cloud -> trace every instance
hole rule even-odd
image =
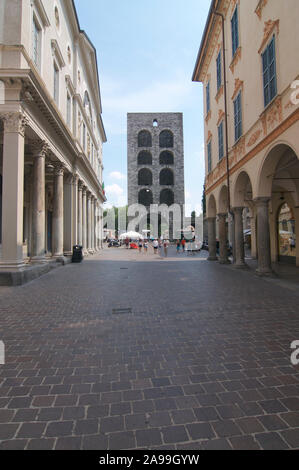
[[[190,201],[192,199],[192,195],[190,191],[186,190],[185,193],[185,197],[186,201]]]
[[[103,77],[102,80],[105,84],[102,88],[105,92],[102,97],[104,114],[104,121],[107,132],[111,134],[119,134],[124,135],[127,131],[126,120],[128,112],[177,112],[187,105],[193,103],[192,97],[194,90],[193,84],[190,79],[189,75],[178,70],[171,79],[163,81],[159,80],[153,81],[138,89],[126,92],[132,88],[128,84],[121,82],[117,84],[107,77]]]
[[[107,198],[107,203],[106,207],[110,207],[114,206],[119,207],[125,206],[127,204],[127,200],[126,196],[122,187],[117,184],[113,184],[105,187],[105,190]]]
[[[117,184],[111,184],[113,185],[109,185],[105,188],[105,192],[109,195],[115,196],[119,196],[123,194],[123,189]]]
[[[126,175],[125,175],[118,171],[114,171],[109,174],[109,176],[110,178],[118,180],[122,180],[126,179]]]
[[[175,79],[171,81],[162,82],[158,81],[154,82],[142,89],[129,93],[114,94],[105,98],[105,106],[109,111],[130,112],[152,112],[164,110],[175,110],[183,104],[192,90],[192,85],[184,79],[179,80]]]

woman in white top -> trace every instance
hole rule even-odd
[[[153,243],[154,253],[157,254],[157,249],[158,251],[159,244],[157,239],[155,239]]]

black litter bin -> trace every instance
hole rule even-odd
[[[83,254],[82,253],[83,247],[79,245],[75,245],[74,247],[73,245],[73,249],[72,262],[74,263],[78,263],[82,262],[83,258]]]

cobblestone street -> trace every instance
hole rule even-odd
[[[206,251],[199,255],[176,254],[172,249],[167,260],[151,253],[141,254],[120,248],[112,248],[84,261],[53,270],[48,274],[22,287],[0,288],[0,339],[5,342],[6,364],[0,367],[0,449],[278,449],[299,448],[299,366],[291,366],[291,341],[299,340],[298,293],[276,282],[269,282],[248,272],[206,261]]]

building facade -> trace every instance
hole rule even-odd
[[[236,266],[244,266],[244,207],[249,210],[251,230],[251,256],[258,259],[258,273],[270,274],[272,263],[281,260],[293,261],[299,267],[299,246],[296,242],[296,231],[299,226],[299,106],[299,66],[297,62],[299,34],[296,24],[299,17],[299,3],[295,0],[288,0],[287,5],[279,0],[212,0],[211,6],[193,74],[193,80],[203,83],[204,101],[205,154],[207,208],[210,260],[216,259],[216,232],[219,238],[221,263],[227,262],[227,222],[232,221],[231,237],[233,241]],[[289,222],[282,227],[283,214],[287,214]],[[289,251],[285,247],[286,238],[293,246]]]
[[[128,165],[128,205],[141,204],[149,210],[151,205],[165,205],[169,207],[175,204],[179,205],[182,221],[185,200],[184,185],[184,154],[183,131],[183,113],[127,113],[127,125],[128,147],[127,151]]]
[[[102,185],[102,147],[106,137],[101,117],[102,113],[96,51],[85,32],[81,30],[73,1],[51,0],[2,0],[0,7],[0,128],[1,242],[0,271],[22,270],[26,264],[45,263],[52,259],[60,259],[71,254],[73,245],[78,244],[83,245],[85,254],[94,252],[101,247],[102,204],[105,200]]]

